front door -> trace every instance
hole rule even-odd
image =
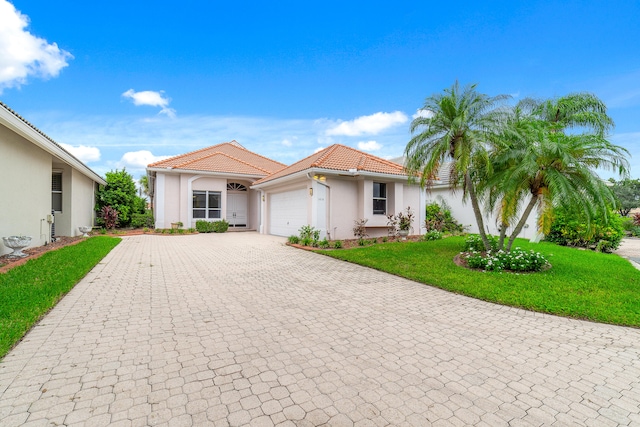
[[[247,223],[247,193],[227,193],[227,220],[231,227],[246,227]]]

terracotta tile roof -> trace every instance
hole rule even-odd
[[[253,184],[258,184],[293,174],[307,169],[316,168],[347,172],[352,169],[362,172],[362,171],[404,176],[406,175],[403,166],[398,164],[340,144],[336,144],[328,147],[277,172],[259,180]]]
[[[177,156],[147,165],[150,168],[166,168],[190,170],[214,172],[243,174],[257,176],[266,176],[284,168],[286,165],[257,154],[246,149],[235,141],[231,141]]]

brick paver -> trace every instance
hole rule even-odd
[[[477,301],[386,274],[284,246],[284,239],[248,233],[213,235],[127,237],[51,311],[0,364],[0,426],[157,426],[312,426],[545,425],[640,426],[640,330],[559,318]]]

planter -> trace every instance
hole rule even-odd
[[[11,236],[9,237],[3,237],[3,241],[5,246],[13,250],[14,251],[7,256],[12,257],[24,257],[28,255],[24,253],[23,254],[22,249],[26,248],[31,242],[32,238],[28,236]]]
[[[406,240],[408,235],[409,235],[410,231],[411,230],[406,230],[400,229],[399,231],[398,229],[398,234],[401,238],[401,240]]]
[[[86,234],[92,230],[92,227],[88,226],[79,226],[78,228],[81,233],[83,233],[82,236],[83,237],[90,237],[88,236],[90,235]]]

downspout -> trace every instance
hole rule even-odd
[[[330,193],[331,187],[327,184],[319,180],[316,180],[311,176],[309,171],[306,176],[313,182],[317,182],[323,186],[327,189],[326,206],[326,210],[325,214],[327,219],[326,229],[328,240],[331,240],[331,222],[330,224],[331,219],[330,200],[331,200]]]

